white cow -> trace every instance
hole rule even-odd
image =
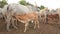
[[[5,12],[2,12],[5,17],[5,18],[7,25],[7,30],[10,31],[10,28],[9,27],[11,23],[10,21],[12,18],[13,15],[14,17],[16,13],[17,16],[19,14],[20,15],[32,13],[32,11],[28,10],[30,9],[25,6],[18,4],[16,4],[12,3],[14,4],[9,4],[4,7],[3,10]],[[12,20],[13,24],[12,22],[13,27],[17,29],[17,28]]]
[[[25,6],[20,4],[16,4],[12,3],[14,4],[9,4],[9,11],[11,11],[13,15],[14,12],[18,14],[27,14],[33,12],[29,10],[28,7]]]
[[[48,12],[49,14],[48,8],[46,8],[41,10],[40,11],[39,13],[40,19],[44,19],[42,20],[46,22]],[[41,17],[44,16],[43,18]]]
[[[35,11],[39,12],[41,10],[39,8],[35,6],[27,5],[27,7],[28,7],[30,11]]]

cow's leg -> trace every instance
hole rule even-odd
[[[59,19],[58,24],[60,24],[60,13],[59,15]]]
[[[16,28],[14,21],[15,21],[12,17],[12,24],[15,29],[17,29],[17,26]]]
[[[16,18],[15,20],[15,24],[18,25]]]
[[[47,16],[45,14],[44,21],[46,24],[47,22]]]
[[[39,29],[39,21],[37,19],[36,23],[37,21],[37,25]]]
[[[36,26],[36,21],[34,21],[34,25],[35,23],[34,28],[35,30]]]
[[[42,19],[41,14],[39,17],[39,20],[41,23]]]
[[[44,19],[45,21],[46,24],[46,15]]]
[[[7,24],[7,30],[10,31],[11,31],[9,28],[10,25],[10,23],[11,25],[10,20],[6,20]]]
[[[59,22],[60,20],[60,14],[59,16]]]
[[[13,21],[14,19],[15,25],[19,25],[17,23],[17,19],[16,18],[12,18]]]
[[[28,27],[29,23],[25,23],[25,27],[24,31],[25,33]]]

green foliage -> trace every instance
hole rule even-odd
[[[40,10],[45,8],[42,4],[40,7]]]
[[[26,5],[27,5],[27,2],[25,0],[21,0],[20,2],[19,0],[19,4]]]
[[[4,5],[8,4],[6,0],[2,0],[1,2],[0,0],[0,8],[3,8]]]
[[[31,4],[30,3],[25,1],[26,0],[23,0],[19,1],[19,4],[26,5],[33,5]]]

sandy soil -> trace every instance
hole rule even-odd
[[[60,25],[54,24],[58,22],[57,19],[55,23],[51,21],[48,21],[51,22],[51,23],[48,24],[45,24],[43,22],[40,22],[40,28],[39,29],[37,28],[35,29],[33,28],[33,24],[32,24],[32,27],[29,27],[29,29],[27,30],[27,32],[24,33],[23,30],[24,30],[24,24],[21,23],[19,23],[17,27],[18,27],[18,29],[15,29],[13,27],[10,27],[11,31],[10,32],[7,32],[7,30],[6,30],[6,24],[4,23],[4,21],[0,20],[0,34],[60,34]],[[53,24],[52,24],[53,23]]]

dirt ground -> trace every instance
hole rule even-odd
[[[0,20],[0,34],[60,34],[60,25],[54,24],[52,24],[53,22],[49,24],[45,24],[42,22],[40,22],[40,28],[38,29],[39,28],[34,29],[32,24],[32,27],[28,27],[30,28],[27,30],[28,31],[24,33],[23,30],[24,32],[24,24],[20,23],[19,23],[17,27],[18,27],[18,29],[14,29],[13,27],[10,28],[11,30],[9,33],[6,29],[6,23],[5,25],[4,21]],[[50,22],[51,22],[51,21],[50,20]],[[57,22],[56,21],[56,23],[57,23]]]

